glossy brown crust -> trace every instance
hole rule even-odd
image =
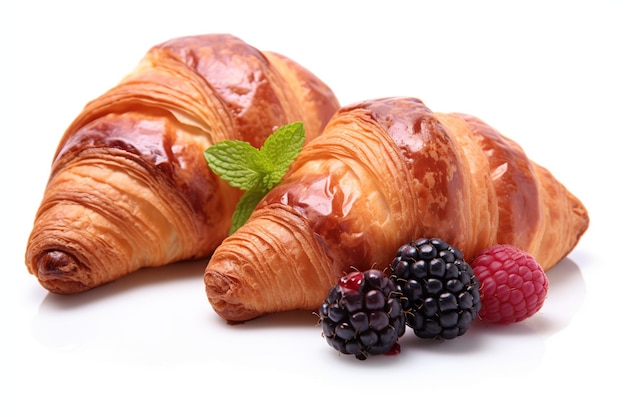
[[[367,101],[340,109],[331,120],[322,135],[309,141],[281,184],[271,191],[259,205],[248,222],[218,247],[206,268],[205,279],[208,298],[216,312],[229,321],[244,321],[272,312],[300,309],[316,309],[340,276],[352,269],[385,268],[401,244],[423,236],[440,237],[457,246],[471,259],[482,249],[496,243],[512,243],[532,253],[547,270],[571,250],[587,227],[588,217],[583,205],[546,171],[529,160],[518,145],[472,116],[434,113],[419,100],[411,98],[390,98]]]
[[[318,135],[339,104],[332,91],[312,73],[282,55],[260,51],[231,35],[217,34],[173,39],[150,49],[135,70],[109,91],[88,104],[68,128],[60,142],[51,169],[51,175],[26,249],[26,266],[49,291],[66,294],[84,291],[114,280],[142,267],[158,266],[181,260],[208,257],[226,235],[230,225],[230,217],[242,192],[228,186],[210,171],[202,152],[213,143],[226,139],[246,140],[258,148],[274,129],[287,123],[303,120],[308,137]]]

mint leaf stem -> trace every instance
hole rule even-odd
[[[259,150],[255,148],[247,142],[234,140],[227,140],[216,143],[203,152],[209,168],[232,186],[246,191],[238,203],[232,217],[231,235],[246,222],[256,206],[269,191],[279,183],[293,162],[301,152],[305,139],[304,123],[296,122],[281,127],[268,137]]]

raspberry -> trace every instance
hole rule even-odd
[[[490,247],[480,252],[472,262],[473,269],[480,283],[480,295],[483,306],[479,313],[479,318],[485,322],[503,324],[508,324],[517,322],[527,319],[540,310],[546,297],[549,285],[548,280],[542,268],[531,255],[516,247],[502,244]]]
[[[364,272],[353,272],[342,277],[337,285],[330,289],[327,298],[321,306],[319,312],[324,337],[330,346],[342,353],[353,355],[360,360],[366,360],[368,355],[386,354],[394,348],[398,350],[397,341],[405,333],[405,318],[402,310],[398,288],[394,284],[383,271],[372,269]]]
[[[392,273],[391,278],[400,288],[402,292],[403,308],[405,312],[407,325],[412,328],[415,334],[420,338],[445,339],[452,339],[465,333],[476,316],[481,306],[478,282],[469,264],[464,261],[462,251],[440,239],[431,239],[423,238],[400,246],[390,266]]]

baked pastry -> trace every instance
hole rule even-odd
[[[544,168],[529,160],[520,146],[477,118],[468,115],[432,113],[419,99],[398,97],[367,101],[342,108],[335,114],[321,135],[308,141],[280,184],[261,201],[246,224],[224,241],[211,257],[205,272],[206,292],[211,305],[220,316],[231,322],[245,321],[268,313],[300,309],[317,309],[329,290],[342,275],[353,269],[385,268],[402,244],[421,237],[439,237],[461,249],[469,261],[481,250],[497,243],[509,243],[529,252],[547,270],[570,252],[588,227],[588,215],[584,205]]]
[[[317,136],[339,105],[331,89],[312,73],[295,62],[277,53],[262,52],[228,33],[174,38],[151,48],[135,69],[116,86],[86,105],[62,137],[52,164],[50,177],[28,241],[25,259],[28,270],[51,292],[67,294],[81,292],[112,281],[138,269],[209,256],[227,234],[234,208],[242,192],[229,186],[210,171],[202,152],[217,141],[228,139],[247,141],[257,148],[280,125],[302,121],[309,136]]]

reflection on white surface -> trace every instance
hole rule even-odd
[[[530,372],[541,362],[547,338],[567,327],[585,298],[585,283],[579,268],[572,260],[566,259],[548,272],[550,283],[549,296],[540,312],[524,322],[506,326],[487,324],[476,321],[465,335],[453,340],[439,342],[417,339],[409,328],[400,341],[402,352],[395,357],[386,356],[370,357],[365,364],[349,356],[340,355],[329,347],[323,339],[314,314],[308,311],[288,312],[266,316],[240,325],[228,325],[213,312],[205,296],[202,275],[206,261],[185,262],[160,268],[142,270],[110,284],[79,295],[65,296],[50,294],[45,297],[32,323],[34,337],[46,348],[62,354],[79,355],[94,361],[102,361],[137,367],[161,366],[166,367],[217,361],[255,367],[263,361],[269,361],[275,369],[287,370],[307,367],[307,354],[324,361],[329,366],[347,366],[351,368],[402,368],[407,364],[425,374],[435,373],[442,369],[461,369],[465,372],[479,371],[486,376],[518,375]],[[279,352],[287,348],[300,350],[302,362],[285,364]]]

